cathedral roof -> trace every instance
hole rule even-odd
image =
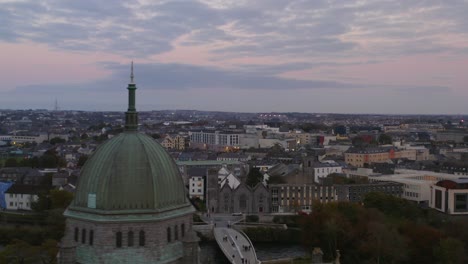
[[[78,182],[74,199],[65,215],[72,216],[74,211],[80,211],[88,214],[115,215],[146,213],[157,213],[180,208],[184,211],[190,210],[190,204],[186,198],[185,187],[177,166],[165,149],[152,138],[137,131],[138,123],[138,117],[135,107],[135,93],[136,87],[132,80],[128,87],[129,95],[129,108],[126,114],[126,131],[102,144],[88,160],[83,167]]]

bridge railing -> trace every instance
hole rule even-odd
[[[244,236],[248,241],[250,245],[252,245],[253,254],[257,263],[259,264],[262,262],[258,260],[254,246],[252,242],[245,232],[243,232],[241,228],[235,225],[234,224],[233,228]]]

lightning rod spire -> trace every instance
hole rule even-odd
[[[134,77],[133,64],[133,60],[131,63],[131,71],[130,80],[131,78],[130,83],[133,84],[134,82]]]

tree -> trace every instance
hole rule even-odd
[[[58,244],[59,243],[55,240],[51,239],[48,239],[43,242],[39,248],[40,250],[39,256],[43,264],[51,264],[56,263],[58,251],[59,251]]]
[[[22,167],[32,167],[32,159],[26,158],[24,158],[19,161],[19,166]]]
[[[436,263],[445,264],[445,263],[456,264],[466,263],[466,255],[464,249],[464,245],[462,241],[449,237],[444,239],[440,240],[439,244],[435,247],[434,252],[434,256],[437,260]]]
[[[88,134],[86,133],[84,133],[80,136],[81,140],[85,140],[89,138]]]
[[[260,168],[252,168],[249,172],[247,176],[246,184],[252,187],[254,187],[259,183],[263,181],[263,176],[259,169]]]
[[[370,257],[370,263],[400,263],[407,259],[408,252],[406,242],[403,236],[401,236],[395,228],[391,227],[389,228],[388,224],[377,222],[368,222],[368,234],[366,238],[362,240],[360,250]]]
[[[73,199],[73,194],[67,191],[55,189],[54,189],[49,192],[51,203],[51,208],[54,209],[66,209]]]
[[[15,158],[8,158],[5,162],[4,168],[5,167],[17,167],[18,165],[17,159]]]
[[[439,243],[443,236],[442,232],[436,229],[425,224],[417,223],[414,221],[409,221],[403,223],[400,227],[400,233],[405,236],[408,242],[409,254],[410,259],[412,263],[434,263],[434,257],[433,253],[434,249]]]
[[[37,263],[39,248],[35,247],[24,241],[16,239],[14,239],[10,244],[6,246],[4,250],[0,252],[0,263],[13,263],[18,264]]]
[[[37,212],[43,212],[50,209],[51,205],[50,197],[49,197],[48,193],[40,193],[39,192],[37,201],[31,202],[31,209]]]
[[[411,219],[415,220],[422,217],[422,212],[417,205],[407,200],[383,193],[375,192],[371,192],[366,194],[363,201],[365,208],[375,208],[379,210],[388,216]]]
[[[54,145],[57,144],[65,143],[66,141],[66,140],[59,137],[55,137],[51,139],[50,140],[50,144]]]
[[[63,190],[52,189],[48,192],[40,193],[36,202],[31,203],[31,208],[36,211],[40,212],[52,209],[66,209],[73,199],[73,194]]]
[[[392,144],[393,142],[392,137],[386,134],[380,134],[378,140],[379,144],[384,145],[388,144]]]
[[[81,155],[78,160],[77,165],[78,167],[82,167],[88,159],[88,156],[86,155]]]

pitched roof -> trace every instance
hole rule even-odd
[[[48,186],[34,185],[26,185],[18,184],[14,184],[4,193],[19,194],[38,194],[42,192],[46,192],[52,188]]]

